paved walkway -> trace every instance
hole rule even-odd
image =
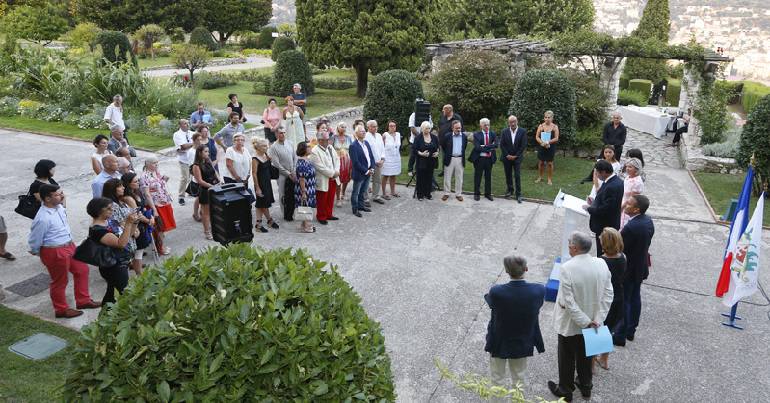
[[[268,67],[272,66],[276,63],[269,58],[256,58],[256,60],[247,63],[243,63],[219,66],[211,66],[200,69],[203,71],[224,71],[243,70]],[[176,74],[184,74],[190,72],[185,69],[180,69],[168,68],[170,69],[146,70],[142,71],[144,75],[150,77],[159,77],[172,76]]]
[[[671,134],[660,139],[655,138],[653,135],[628,128],[628,132],[626,142],[624,146],[624,155],[628,149],[637,148],[641,149],[643,153],[646,167],[658,167],[683,168],[675,147],[668,147],[672,140]]]
[[[264,247],[304,247],[317,258],[338,264],[341,273],[361,297],[368,314],[382,324],[400,402],[475,402],[481,400],[458,390],[439,377],[433,361],[438,358],[456,372],[488,375],[488,358],[483,349],[489,312],[482,298],[492,284],[506,282],[501,263],[503,255],[521,253],[529,260],[528,280],[544,283],[560,245],[563,212],[548,205],[507,201],[430,201],[419,203],[406,196],[377,206],[362,219],[351,215],[349,203],[336,211],[341,220],[319,228],[316,234],[297,233],[296,224],[280,222],[281,230],[256,235],[253,244]],[[740,310],[746,330],[739,332],[719,326],[721,305],[712,295],[728,228],[700,220],[699,198],[684,171],[663,167],[649,167],[648,192],[652,198],[656,232],[651,250],[653,265],[650,276],[642,290],[644,307],[637,339],[611,355],[609,371],[599,370],[595,378],[592,402],[742,401],[770,401],[770,372],[767,362],[767,347],[770,343],[770,323],[765,315],[768,309],[742,303]],[[25,253],[30,221],[12,212],[18,194],[24,192],[32,178],[32,167],[38,158],[52,158],[58,163],[56,177],[66,192],[69,208],[69,221],[76,241],[84,239],[90,221],[83,207],[90,197],[89,157],[93,150],[89,143],[0,130],[0,146],[5,152],[0,165],[0,210],[10,229],[8,249],[20,258],[12,263],[0,259],[0,282],[7,288],[46,272],[37,258]],[[546,302],[539,315],[547,352],[530,358],[526,381],[528,394],[551,398],[545,381],[557,377],[556,335],[552,325],[553,304]],[[54,320],[43,274],[43,289],[29,298],[8,291],[5,305],[76,329],[95,319],[97,311],[72,320]],[[174,253],[215,245],[203,239],[201,225],[191,219],[192,202],[184,206],[174,205],[178,229],[169,233],[167,241]],[[171,177],[169,189],[177,189],[179,170],[174,158],[163,157],[159,169]],[[105,287],[96,269],[91,269],[91,294],[99,300]],[[761,260],[760,279],[770,285],[770,259]],[[649,148],[644,155],[655,154],[657,148]],[[71,285],[66,293],[72,299]],[[750,300],[761,303],[757,295]]]

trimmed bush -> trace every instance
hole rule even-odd
[[[438,70],[431,79],[431,92],[429,96],[433,105],[451,104],[463,117],[466,124],[472,123],[477,124],[479,119],[486,118],[493,120],[505,114],[507,105],[510,101],[510,95],[516,84],[515,78],[510,71],[509,65],[504,56],[496,52],[481,50],[469,50],[454,54],[442,63]]]
[[[179,27],[175,27],[167,32],[170,41],[175,44],[182,43],[186,42],[185,41],[185,33],[184,29]]]
[[[296,45],[293,39],[285,36],[282,36],[275,39],[272,45],[272,52],[271,57],[273,61],[277,61],[281,53],[290,50],[296,50]]]
[[[189,44],[198,45],[203,47],[210,51],[216,51],[219,47],[217,43],[214,39],[209,31],[204,27],[199,26],[199,27],[194,28],[190,35]]]
[[[568,77],[575,87],[576,97],[576,116],[578,129],[587,128],[604,124],[607,118],[607,103],[606,96],[596,77],[577,70],[567,70]]]
[[[375,76],[369,83],[364,102],[363,116],[367,119],[375,119],[383,131],[387,129],[386,122],[391,119],[396,122],[398,131],[404,135],[408,134],[408,122],[410,114],[414,111],[415,99],[423,97],[422,85],[414,73],[404,70],[387,70]]]
[[[307,96],[311,96],[315,91],[312,74],[308,63],[303,53],[296,50],[288,50],[281,53],[275,65],[272,83],[272,92],[274,95],[287,96],[292,92],[292,87],[294,83],[301,83],[303,93]]]
[[[63,387],[63,401],[277,401],[343,401],[353,399],[364,401],[396,401],[390,363],[379,324],[368,317],[358,296],[339,274],[336,267],[314,260],[302,250],[275,249],[268,251],[244,243],[223,248],[219,247],[167,259],[162,265],[134,279],[113,309],[103,311],[97,321],[83,328],[79,345],[72,357],[72,368]]]
[[[745,81],[741,95],[741,103],[746,114],[750,114],[761,99],[770,93],[770,87],[769,87],[757,82]]]
[[[97,34],[94,42],[102,49],[102,57],[108,61],[114,63],[131,63],[137,66],[136,58],[132,50],[132,48],[128,38],[124,33],[117,31],[102,31]]]
[[[752,155],[756,156],[755,165],[756,170],[760,173],[762,178],[766,181],[770,178],[770,136],[767,134],[770,133],[770,95],[766,95],[757,102],[749,115],[746,123],[743,127],[740,140],[738,159],[739,164],[746,167],[750,162]]]
[[[273,26],[265,26],[260,30],[258,42],[256,47],[260,49],[272,49],[275,38],[271,35],[275,32],[277,32],[277,28]]]
[[[629,82],[628,90],[635,91],[644,94],[646,94],[646,98],[649,98],[652,91],[653,84],[652,81],[643,79],[632,79]],[[647,104],[647,100],[645,100],[645,105]]]
[[[228,75],[220,73],[203,71],[195,75],[194,87],[201,89],[215,89],[237,84],[237,81]]]
[[[343,90],[357,87],[356,86],[356,81],[346,80],[342,78],[322,78],[314,78],[315,85],[317,88],[337,90]]]
[[[670,106],[674,107],[678,106],[680,98],[681,88],[681,80],[672,78],[668,78],[667,82],[666,93],[666,101]]]
[[[618,97],[617,104],[623,106],[633,105],[640,106],[647,106],[648,97],[646,94],[636,91],[624,89],[619,91]]]
[[[629,82],[629,78],[627,76],[623,75],[622,74],[619,80],[619,89],[628,89]]]
[[[698,120],[701,140],[701,144],[709,144],[722,142],[725,138],[726,131],[731,119],[727,109],[727,102],[731,95],[730,90],[718,82],[710,84],[708,83],[703,83],[699,92],[694,111],[694,115]]]
[[[239,46],[243,49],[251,48],[253,49],[258,48],[259,44],[259,34],[255,32],[251,31],[245,31],[240,33],[239,34]]]
[[[535,145],[534,136],[538,125],[542,123],[544,111],[551,110],[554,114],[554,122],[558,125],[560,132],[560,146],[572,147],[576,129],[575,105],[576,101],[575,89],[565,73],[555,69],[534,69],[526,72],[519,80],[515,88],[510,104],[509,113],[518,116],[519,125],[527,129],[530,143]]]

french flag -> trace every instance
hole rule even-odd
[[[723,264],[716,287],[716,297],[722,297],[730,289],[731,274],[730,270],[737,243],[741,236],[745,231],[749,220],[749,205],[752,188],[752,183],[754,174],[753,167],[749,166],[738,202],[738,204],[731,223],[728,242],[725,250]]]

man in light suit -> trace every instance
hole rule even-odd
[[[650,217],[645,215],[650,203],[648,198],[643,195],[630,196],[626,204],[625,212],[631,217],[621,231],[624,245],[624,253],[627,259],[627,267],[624,280],[624,318],[619,327],[616,337],[622,340],[633,341],[641,312],[641,303],[640,290],[641,284],[649,275],[648,252],[654,232],[654,225]],[[622,341],[619,345],[625,345]]]
[[[493,164],[496,162],[496,149],[498,146],[497,138],[494,132],[490,131],[490,122],[488,118],[484,118],[479,121],[480,131],[474,133],[473,138],[474,148],[469,157],[469,161],[474,164],[474,198],[476,201],[480,200],[480,187],[482,176],[483,175],[485,183],[485,190],[484,195],[488,200],[493,201],[491,193],[491,172]]]
[[[621,204],[624,191],[623,181],[615,174],[612,165],[607,161],[602,159],[596,162],[594,168],[601,183],[600,187],[591,205],[583,205],[584,209],[590,214],[589,224],[590,230],[596,235],[596,242],[597,256],[601,256],[603,252],[599,237],[605,227],[611,227],[619,230],[621,217]]]
[[[518,121],[516,116],[512,115],[508,117],[508,127],[501,132],[500,140],[501,158],[503,165],[505,174],[507,190],[505,197],[510,198],[514,193],[512,177],[512,170],[515,180],[515,196],[518,203],[522,203],[521,190],[520,170],[524,152],[527,145],[526,129],[518,127]]]
[[[351,203],[353,214],[358,217],[362,217],[360,211],[371,212],[364,202],[370,179],[374,171],[375,158],[369,143],[365,141],[365,130],[362,124],[355,127],[355,139],[350,147],[349,152],[352,165],[351,176],[353,181],[353,185],[351,197]]]
[[[520,256],[508,256],[503,259],[504,268],[512,280],[506,284],[494,285],[484,297],[492,311],[487,330],[485,350],[490,353],[490,366],[493,384],[505,386],[505,372],[508,365],[513,386],[523,381],[528,357],[533,355],[533,349],[537,348],[539,353],[544,353],[544,344],[539,325],[539,312],[545,296],[545,287],[540,284],[525,282],[523,278],[527,268],[526,260]]]
[[[444,194],[441,201],[447,201],[451,192],[451,188],[452,178],[455,177],[455,196],[458,201],[463,201],[462,193],[465,161],[464,157],[467,145],[467,139],[465,135],[462,131],[462,124],[459,120],[452,121],[452,131],[446,134],[440,141],[444,153],[443,157],[444,175]]]
[[[613,291],[610,272],[604,260],[589,255],[592,243],[590,235],[576,231],[572,233],[569,239],[569,253],[572,258],[561,266],[557,298],[554,305],[554,321],[558,336],[558,356],[559,382],[548,381],[549,390],[557,397],[562,397],[568,402],[572,400],[572,394],[576,385],[584,398],[590,397],[592,386],[592,372],[591,357],[586,357],[584,340],[582,330],[588,328],[598,329],[606,318],[613,298]],[[577,369],[578,383],[575,382],[575,369]]]
[[[340,170],[340,163],[339,158],[336,152],[329,144],[329,133],[325,131],[317,134],[318,145],[313,148],[309,157],[309,160],[314,167],[316,172],[317,214],[316,216],[320,224],[327,225],[329,220],[339,220],[333,214],[334,202]]]

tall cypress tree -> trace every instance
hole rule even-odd
[[[668,0],[648,0],[638,26],[631,34],[643,39],[654,39],[658,40],[663,44],[668,44],[670,28],[670,17],[669,4]],[[635,58],[629,58],[625,66],[624,71],[625,75],[630,79],[648,79],[658,86],[660,82],[666,78],[667,74],[666,60]]]

